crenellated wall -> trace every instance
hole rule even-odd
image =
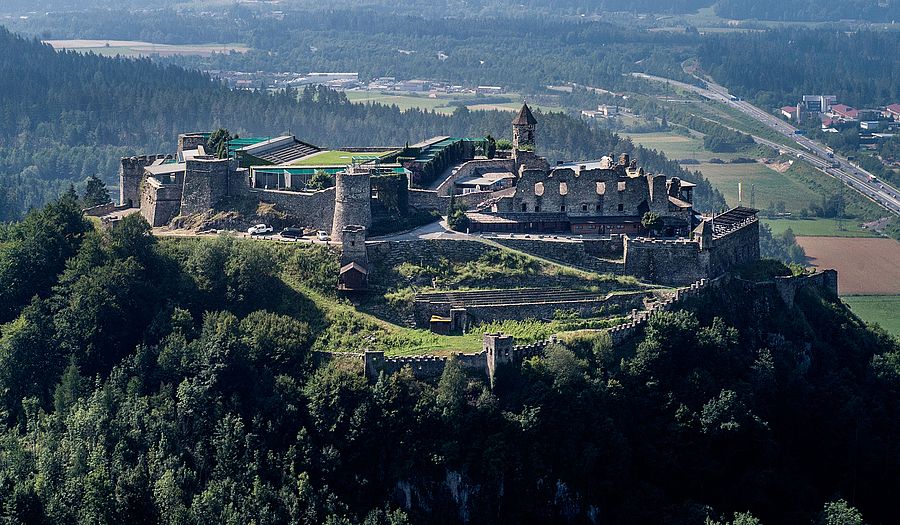
[[[499,334],[484,334],[483,351],[472,354],[452,354],[463,368],[474,373],[483,373],[490,379],[492,386],[495,373],[500,368],[508,365],[519,366],[527,358],[543,356],[547,346],[556,342],[556,337],[526,345],[514,345],[511,336]],[[675,291],[673,295],[643,311],[633,310],[630,321],[605,330],[613,345],[619,345],[640,334],[654,315],[676,309],[681,302],[698,297],[733,280],[729,273],[714,279],[703,279]],[[398,372],[408,366],[415,377],[421,379],[431,379],[442,375],[448,356],[385,356],[384,351],[367,351],[363,355],[364,373],[372,381],[376,381],[381,373],[389,374]],[[837,271],[825,270],[811,275],[776,278],[774,282],[754,283],[745,281],[746,287],[774,286],[787,305],[792,307],[795,294],[805,287],[815,287],[832,294],[837,295]],[[333,356],[348,356],[352,359],[358,359],[360,354],[335,354],[321,353],[316,363],[325,363]]]

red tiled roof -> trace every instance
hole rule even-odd
[[[858,110],[849,106],[842,104],[837,104],[832,106],[832,112],[845,117],[850,118],[856,118],[858,115]]]
[[[887,111],[896,114],[900,115],[900,104],[892,104],[887,106]]]

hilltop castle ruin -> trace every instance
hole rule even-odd
[[[179,136],[176,154],[122,158],[120,176],[120,203],[137,209],[153,227],[163,226],[180,217],[206,213],[233,200],[268,203],[287,214],[297,226],[328,231],[348,255],[342,259],[341,289],[364,290],[368,285],[365,233],[378,221],[388,221],[411,210],[434,210],[446,215],[452,203],[468,207],[469,232],[493,234],[545,234],[576,236],[565,248],[583,254],[597,270],[629,275],[660,284],[681,285],[720,275],[733,266],[759,259],[759,228],[755,210],[740,207],[715,216],[702,216],[693,209],[693,183],[646,172],[626,155],[587,162],[551,164],[536,154],[538,121],[525,103],[512,123],[512,151],[494,153],[489,139],[438,137],[406,147],[323,149],[290,136],[231,140],[226,158],[217,158],[207,152],[209,133],[189,133]],[[518,248],[558,259],[570,257],[549,239],[537,238]],[[310,184],[316,172],[334,176],[334,186],[321,189]],[[656,218],[652,237],[643,220],[650,214]]]

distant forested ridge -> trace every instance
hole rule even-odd
[[[56,52],[51,47],[0,31],[0,105],[0,220],[14,219],[31,207],[40,207],[71,183],[78,183],[95,174],[113,183],[120,156],[173,151],[178,132],[225,127],[243,136],[270,136],[289,132],[318,145],[329,147],[356,146],[400,146],[437,135],[510,137],[510,112],[457,110],[451,117],[418,110],[401,112],[397,107],[351,104],[344,95],[324,88],[309,88],[301,93],[290,91],[274,95],[230,89],[204,74],[142,60],[116,59]],[[638,148],[612,134],[593,130],[581,120],[558,113],[539,114],[538,151],[552,159],[568,160],[597,158],[612,153],[629,152],[650,171],[701,183],[696,194],[701,209],[719,208],[725,201],[708,183],[657,153]]]
[[[218,54],[211,57],[170,57],[166,61],[207,70],[270,71],[353,71],[368,79],[391,75],[402,79],[423,78],[475,85],[498,85],[542,90],[547,84],[573,82],[616,90],[647,83],[621,75],[636,70],[666,74],[675,78],[682,74],[677,61],[661,59],[696,40],[695,34],[655,32],[618,26],[607,22],[561,16],[536,16],[520,9],[498,10],[477,18],[463,18],[458,11],[446,17],[430,18],[430,10],[412,9],[394,13],[364,8],[285,10],[282,19],[266,16],[240,5],[211,13],[179,12],[167,9],[132,15],[125,11],[93,12],[88,16],[53,13],[16,23],[16,28],[47,39],[91,38],[139,40],[170,44],[243,42],[252,48],[248,53]],[[125,17],[131,20],[127,25],[117,23]]]
[[[703,39],[698,51],[702,68],[719,82],[727,86],[740,95],[772,108],[796,103],[803,94],[835,94],[842,103],[861,108],[869,106],[897,103],[900,98],[900,31],[861,31],[849,33],[835,30],[807,30],[792,28],[753,33],[722,35]]]

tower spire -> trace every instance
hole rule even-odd
[[[512,121],[513,133],[513,148],[517,151],[534,151],[535,147],[535,134],[537,121],[527,104],[524,100],[523,105],[515,119]]]

